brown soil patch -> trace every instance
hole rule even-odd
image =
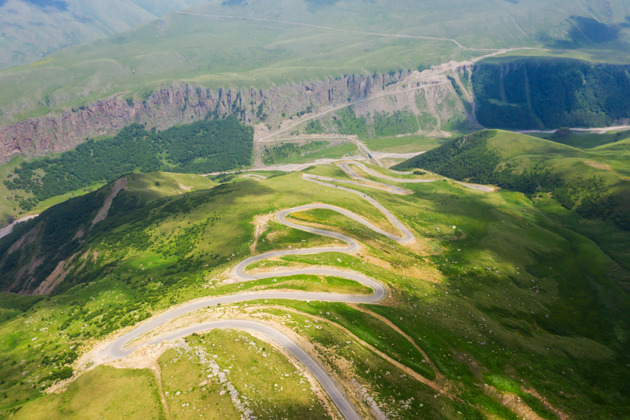
[[[11,288],[13,288],[17,285],[24,280],[25,277],[31,277],[27,283],[20,288],[20,294],[28,294],[29,290],[29,283],[33,280],[32,276],[35,270],[44,262],[44,258],[40,257],[36,254],[29,263],[25,265],[17,272],[13,283],[12,284]]]
[[[443,279],[441,272],[434,267],[429,266],[417,267],[413,266],[395,267],[390,263],[384,260],[369,255],[363,254],[358,255],[362,260],[369,263],[393,272],[409,277],[415,278],[435,284],[442,283]]]
[[[610,172],[614,172],[614,171],[610,165],[594,161],[586,160],[583,162],[587,165],[597,169],[604,170]]]
[[[559,410],[554,407],[542,396],[538,392],[533,389],[523,388],[523,391],[533,396],[539,400],[545,407],[554,413],[562,420],[569,420],[570,416],[560,410]]]
[[[255,253],[256,248],[259,237],[267,230],[269,222],[274,219],[275,213],[271,213],[266,215],[261,215],[255,216],[252,222],[255,226],[254,235],[254,240],[250,247],[251,254]]]
[[[508,392],[502,392],[495,388],[486,384],[483,389],[486,394],[495,399],[514,413],[520,418],[526,420],[544,420],[536,413],[516,395]]]
[[[8,255],[21,248],[34,242],[42,228],[42,224],[40,222],[36,227],[32,229],[25,234],[19,239],[8,249],[7,254]]]
[[[432,283],[438,284],[443,282],[443,276],[441,272],[434,267],[426,266],[421,268],[419,267],[408,267],[402,270],[402,274],[406,276],[416,278]]]
[[[483,373],[484,369],[480,366],[478,362],[472,355],[468,353],[455,351],[454,349],[451,349],[455,357],[458,362],[466,364],[470,368],[472,372],[474,377],[479,381],[483,383]]]
[[[162,372],[159,363],[156,358],[151,365],[151,369],[154,374],[156,381],[158,392],[163,408],[165,416],[167,420],[171,420],[172,418],[168,404],[166,398],[163,387],[162,376]]]
[[[79,240],[85,236],[85,230],[82,228],[80,228],[75,234],[73,238],[73,240]]]
[[[119,192],[127,186],[127,179],[128,178],[124,177],[119,179],[112,184],[111,190],[104,202],[103,205],[93,220],[90,226],[93,226],[97,223],[101,221],[105,220],[110,209],[114,198],[118,195]]]
[[[192,187],[183,185],[184,184],[179,183],[178,186],[180,189],[187,192],[192,190]]]
[[[64,280],[70,270],[69,267],[67,269],[66,266],[69,265],[65,260],[60,262],[52,273],[33,291],[33,295],[45,295],[51,293],[56,286]]]

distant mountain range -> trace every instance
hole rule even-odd
[[[105,38],[130,29],[138,25],[155,19],[167,13],[201,3],[206,0],[110,0],[106,1],[86,0],[0,0],[0,68],[7,68],[31,63],[62,48],[80,44],[101,38]]]

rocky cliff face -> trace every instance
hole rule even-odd
[[[114,134],[123,127],[133,123],[139,123],[162,130],[177,124],[192,122],[203,118],[210,112],[216,112],[220,115],[236,114],[244,123],[253,124],[262,121],[271,128],[278,127],[283,118],[310,109],[316,109],[322,106],[343,104],[349,101],[366,98],[373,92],[382,90],[389,84],[395,83],[408,76],[408,72],[363,76],[353,75],[341,78],[309,83],[290,84],[266,90],[246,89],[219,89],[215,91],[188,84],[175,85],[155,91],[145,101],[128,101],[121,96],[99,101],[75,112],[64,112],[60,115],[52,115],[24,121],[0,128],[0,163],[5,163],[15,156],[37,157],[53,152],[61,152],[74,148],[88,138]]]

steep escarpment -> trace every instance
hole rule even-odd
[[[209,113],[215,112],[221,116],[234,115],[247,124],[262,122],[272,128],[277,127],[285,117],[310,111],[326,105],[336,105],[367,98],[371,93],[381,91],[387,86],[398,82],[408,76],[409,72],[392,73],[361,76],[353,75],[319,82],[290,84],[265,90],[251,89],[224,89],[212,90],[189,84],[177,84],[157,90],[141,101],[120,95],[75,110],[23,121],[0,128],[0,163],[6,162],[15,156],[37,157],[53,152],[57,153],[72,149],[89,138],[114,134],[124,127],[134,123],[146,124],[148,128],[166,129],[176,124],[187,123],[202,119]]]

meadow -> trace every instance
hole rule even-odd
[[[370,188],[356,187],[383,203],[417,234],[420,243],[412,250],[373,235],[362,226],[329,211],[317,210],[294,214],[294,219],[348,233],[364,244],[358,256],[334,253],[288,257],[260,263],[252,269],[309,264],[350,268],[380,279],[388,285],[392,294],[386,305],[350,305],[338,303],[268,301],[226,306],[199,312],[198,317],[228,312],[281,322],[312,343],[320,360],[334,372],[342,368],[387,414],[404,416],[420,412],[477,418],[493,414],[512,419],[516,415],[483,389],[483,383],[518,397],[543,418],[557,418],[534,390],[554,406],[578,418],[627,415],[627,356],[623,351],[628,335],[628,297],[619,288],[628,271],[620,256],[610,255],[583,231],[567,224],[570,212],[547,200],[531,200],[517,192],[484,193],[444,180],[426,184],[407,184],[413,195],[396,196]],[[176,191],[160,181],[164,194],[144,194],[140,208],[125,208],[125,200],[115,200],[111,215],[78,252],[82,255],[99,254],[71,273],[54,295],[39,301],[13,296],[11,301],[24,300],[20,310],[5,313],[0,328],[3,385],[0,393],[3,414],[36,412],[43,404],[58,404],[55,396],[41,398],[41,392],[94,343],[167,307],[199,297],[270,288],[307,290],[367,292],[345,280],[305,276],[223,285],[227,270],[246,256],[272,249],[320,246],[331,241],[270,222],[252,250],[255,216],[317,201],[349,208],[387,229],[380,213],[360,198],[308,183],[296,173],[275,175],[261,181],[235,177],[227,184],[192,192]],[[204,385],[175,397],[171,395],[200,374],[192,353],[175,350],[161,356],[162,373],[169,372],[169,408],[180,413],[212,402],[226,410],[234,409],[214,392],[217,385]],[[229,350],[219,350],[231,361],[237,352],[244,365],[260,357],[231,342],[243,333],[216,332],[189,339],[192,344],[216,351],[230,341]],[[260,402],[259,410],[285,410],[269,385],[276,380],[257,378]],[[399,361],[416,374],[447,385],[448,392],[434,399],[435,392],[387,360]],[[136,174],[129,194],[139,194],[163,176]],[[328,165],[306,170],[310,173],[345,178],[339,167]],[[70,387],[64,405],[82,400]],[[617,246],[628,248],[628,235],[616,236]],[[274,369],[290,368],[280,356],[273,361]],[[149,372],[143,381],[156,393]],[[348,393],[364,392],[346,383]],[[240,374],[231,369],[235,388]],[[150,397],[137,403],[154,405]],[[369,412],[369,401],[358,405]],[[114,377],[102,381],[114,383],[122,379]],[[99,374],[101,368],[82,377]],[[608,225],[599,221],[600,231]]]

